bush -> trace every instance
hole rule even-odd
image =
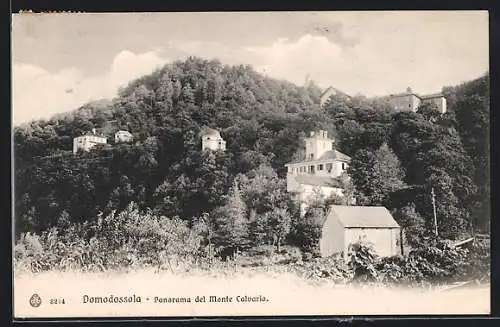
[[[482,280],[489,278],[490,264],[489,250],[476,246],[474,246],[469,250],[458,247],[453,247],[442,241],[433,240],[412,250],[406,258],[400,256],[381,259],[376,265],[376,269],[380,274],[380,280],[384,282],[394,283],[415,284],[441,284],[459,281],[466,279],[477,279]]]
[[[92,270],[115,269],[129,267],[162,267],[166,265],[171,269],[182,266],[192,265],[201,254],[201,236],[189,228],[186,223],[178,218],[170,218],[154,215],[151,211],[140,212],[132,202],[120,215],[113,212],[105,217],[99,216],[95,223],[90,225],[73,225],[63,233],[55,227],[39,235],[24,234],[17,243],[14,250],[16,269],[30,270],[36,272],[53,269],[69,269]],[[88,230],[92,232],[88,235]]]
[[[292,231],[290,238],[291,243],[297,246],[305,256],[306,261],[308,256],[312,258],[319,256],[319,242],[321,235],[321,224],[317,222],[317,219],[306,215],[304,218],[299,221],[293,226]]]
[[[352,271],[340,255],[334,255],[329,257],[321,258],[315,258],[310,261],[303,264],[299,264],[298,267],[300,267],[303,272],[303,276],[309,279],[313,279],[318,278],[323,279],[327,279],[337,283],[345,283],[351,281],[353,277]]]
[[[349,260],[348,264],[350,268],[353,272],[353,280],[358,282],[379,281],[379,274],[375,267],[378,258],[371,244],[363,241],[359,241],[350,245],[349,250]]]

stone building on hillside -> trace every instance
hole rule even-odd
[[[413,92],[409,86],[404,94],[402,93],[388,96],[387,99],[396,111],[411,111],[416,112],[419,106],[424,103],[433,103],[438,109],[440,113],[445,113],[447,110],[447,105],[446,100],[443,94],[439,93],[424,95],[419,95]]]
[[[90,151],[90,149],[99,144],[107,144],[107,139],[106,137],[102,135],[97,133],[95,129],[94,130],[93,128],[92,133],[88,133],[74,138],[73,141],[73,154],[77,153],[80,149],[84,151]]]
[[[205,128],[202,132],[201,134],[202,144],[202,150],[210,150],[215,151],[219,150],[224,151],[226,150],[226,141],[222,138],[220,134],[217,130],[209,128]]]
[[[293,198],[299,203],[302,216],[305,212],[309,204],[317,194],[327,197],[334,195],[344,196],[340,177],[347,169],[350,161],[350,157],[335,149],[333,144],[335,140],[328,138],[327,131],[321,130],[317,132],[311,132],[310,137],[305,139],[306,153],[306,157],[299,161],[287,163],[287,191],[293,194]]]

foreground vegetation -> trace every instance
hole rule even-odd
[[[275,246],[269,245],[250,247],[234,256],[226,256],[222,250],[209,251],[208,235],[203,232],[202,224],[189,228],[182,220],[157,216],[149,212],[141,212],[131,204],[125,211],[100,218],[96,224],[83,226],[72,226],[64,230],[54,228],[39,235],[30,233],[24,234],[15,246],[14,266],[17,273],[52,271],[81,271],[86,272],[152,269],[184,275],[202,273],[215,275],[221,277],[244,272],[263,272],[281,274],[290,273],[308,280],[324,280],[342,284],[357,283],[380,283],[396,285],[438,285],[461,281],[475,280],[481,282],[489,282],[490,260],[489,246],[477,244],[467,248],[453,247],[442,241],[430,239],[415,247],[405,256],[378,258],[369,244],[359,243],[353,245],[347,263],[339,256],[321,258],[302,247],[287,245],[277,251]],[[314,248],[315,244],[310,244],[308,248]]]

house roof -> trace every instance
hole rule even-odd
[[[203,129],[201,133],[202,136],[213,136],[220,137],[220,134],[217,130],[210,128],[207,127]]]
[[[343,153],[337,150],[330,150],[326,152],[317,160],[334,159],[341,161],[350,161],[351,158]]]
[[[432,94],[424,95],[420,96],[421,99],[425,99],[440,98],[445,96],[441,93],[436,93]]]
[[[417,94],[412,92],[403,92],[405,93],[392,94],[388,95],[387,98],[402,97],[413,95],[419,98],[420,98],[420,95]]]
[[[436,98],[444,97],[442,93],[437,93],[425,95],[421,95],[411,92],[404,92],[406,93],[392,94],[386,97],[388,98],[401,97],[412,95],[413,95],[421,99],[422,100]]]
[[[334,215],[344,227],[349,228],[398,228],[399,226],[390,213],[385,207],[379,206],[347,206],[331,205],[328,217]]]
[[[322,92],[321,97],[323,97],[329,92],[333,91],[332,95],[335,94],[341,95],[350,98],[350,96],[344,92],[338,89],[331,86],[330,86],[323,91],[325,92]]]
[[[295,179],[298,183],[306,185],[318,186],[329,187],[337,188],[341,188],[341,184],[339,179],[334,178],[326,176],[322,176],[307,174],[303,175],[300,175],[294,176]]]
[[[122,134],[133,135],[128,131],[124,130],[120,130],[115,133],[116,134]]]
[[[91,132],[85,132],[84,134],[74,137],[75,139],[78,138],[85,137],[89,136],[96,137],[104,139],[108,138],[107,137],[101,134],[96,132],[96,134],[94,134]]]
[[[291,164],[311,162],[321,161],[324,160],[335,159],[338,161],[350,162],[351,158],[345,154],[337,150],[329,150],[324,153],[320,158],[314,159],[308,159],[292,161],[286,164]]]

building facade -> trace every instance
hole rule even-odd
[[[371,243],[375,252],[380,256],[385,257],[397,255],[401,253],[401,232],[400,227],[385,207],[365,206],[341,206],[333,205],[330,208],[323,226],[319,244],[321,256],[325,257],[330,256],[336,253],[340,253],[347,260],[349,252],[349,248],[351,244],[361,241]]]
[[[95,146],[99,144],[107,144],[107,139],[106,137],[94,134],[86,134],[88,135],[84,135],[74,138],[73,141],[73,153],[77,153],[78,150],[88,151]]]
[[[413,92],[413,91],[409,86],[405,93],[397,94],[388,96],[388,100],[393,107],[397,111],[411,111],[416,112],[421,104],[428,103],[432,103],[436,106],[440,113],[444,113],[447,111],[446,100],[444,96],[440,93],[425,95],[419,95]]]
[[[206,150],[219,151],[217,150],[225,151],[226,149],[226,141],[222,138],[218,130],[207,128],[202,132],[201,136],[202,140],[202,151]]]
[[[120,130],[115,133],[115,143],[124,143],[131,142],[133,139],[133,135],[129,132],[124,130]]]
[[[343,191],[340,176],[347,170],[350,159],[348,156],[334,149],[334,140],[329,138],[326,131],[321,130],[317,132],[311,132],[310,137],[305,139],[305,158],[299,161],[287,163],[287,191],[291,193],[293,198],[298,202],[301,208],[301,214],[303,215],[307,209],[309,203],[318,196],[327,197],[334,195],[343,196]]]

